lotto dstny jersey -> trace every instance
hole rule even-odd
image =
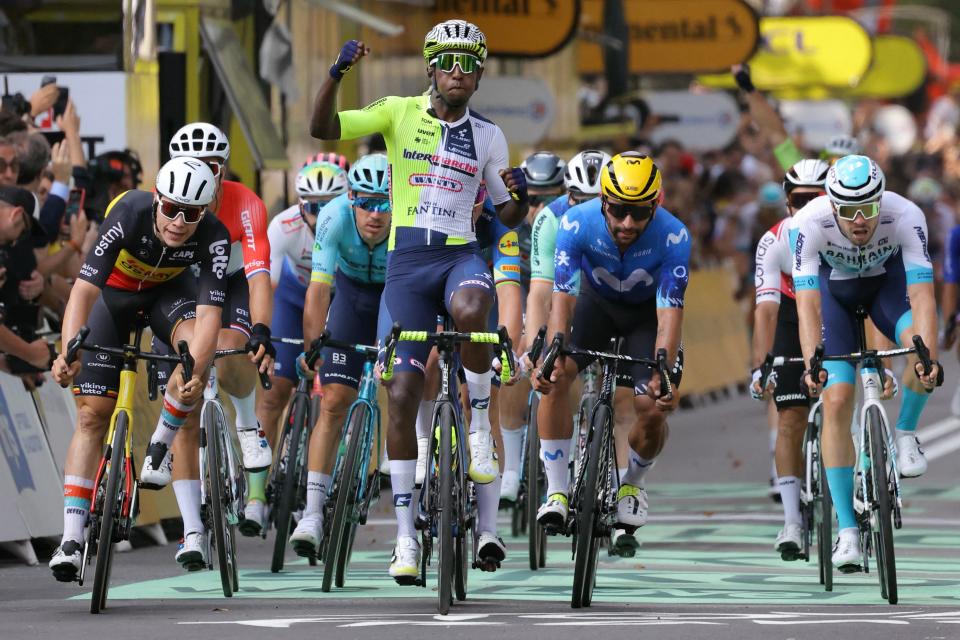
[[[764,302],[773,302],[779,304],[783,295],[791,299],[795,298],[792,276],[793,255],[790,247],[789,234],[791,219],[787,218],[777,223],[761,237],[756,249],[755,270],[755,300],[757,304]]]
[[[222,222],[208,213],[199,222],[193,236],[182,245],[175,248],[167,247],[154,233],[153,207],[154,193],[132,189],[120,195],[108,206],[98,239],[80,269],[79,278],[102,289],[106,287],[133,292],[149,289],[173,280],[194,264],[199,266],[199,282],[198,305],[223,306],[226,295],[225,277],[229,258],[229,234]]]
[[[537,214],[532,227],[531,234],[530,269],[532,280],[540,280],[553,283],[555,273],[554,268],[556,237],[560,217],[572,206],[569,197],[565,194],[552,201]]]
[[[354,210],[346,193],[333,199],[322,208],[317,218],[316,231],[312,253],[312,268],[311,281],[332,284],[335,270],[339,270],[346,276],[357,282],[369,284],[373,283],[380,284],[385,282],[387,255],[387,243],[386,239],[372,249],[362,238],[357,230]]]
[[[809,203],[794,216],[790,232],[790,240],[794,255],[793,274],[795,290],[818,289],[821,260],[831,268],[830,280],[847,280],[884,274],[886,261],[898,251],[902,252],[907,284],[933,282],[933,271],[927,245],[928,234],[924,214],[913,202],[891,191],[885,191],[882,197],[878,223],[871,239],[864,247],[856,246],[843,235],[834,216],[832,204],[827,196],[820,196]]]
[[[595,292],[607,300],[637,305],[654,297],[658,308],[682,308],[688,280],[690,248],[690,237],[687,228],[666,209],[659,207],[646,228],[622,254],[611,236],[601,209],[601,200],[597,198],[569,209],[560,219],[556,240],[554,291],[576,295],[579,291],[582,271]]]
[[[310,228],[304,221],[298,203],[276,215],[271,221],[268,228],[268,235],[270,247],[270,271],[272,284],[277,285],[282,278],[296,284],[305,290],[311,278],[314,235]]]
[[[487,192],[496,206],[511,198],[498,172],[508,166],[508,151],[506,139],[498,126],[469,109],[460,120],[450,123],[444,122],[431,115],[429,94],[413,97],[385,97],[360,110],[339,112],[341,138],[350,139],[380,133],[384,136],[388,153],[392,210],[392,225],[388,249],[429,245],[458,245],[476,241],[472,215],[474,202],[482,180],[486,181]]]

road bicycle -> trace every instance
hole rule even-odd
[[[379,498],[379,471],[378,464],[370,474],[370,462],[375,444],[377,451],[376,461],[380,459],[381,427],[380,412],[377,400],[377,383],[374,370],[378,355],[378,347],[344,343],[330,338],[329,333],[325,331],[315,344],[318,350],[326,347],[359,353],[365,357],[357,398],[351,405],[348,411],[332,476],[330,497],[326,503],[334,505],[324,522],[331,522],[326,537],[322,590],[329,593],[332,583],[341,589],[344,585],[346,569],[349,563],[358,525],[365,525],[370,506]]]
[[[546,482],[545,470],[540,455],[540,441],[537,428],[537,420],[540,397],[538,392],[531,389],[529,396],[526,426],[522,446],[521,474],[517,500],[514,510],[514,520],[520,519],[520,513],[528,535],[529,565],[532,572],[545,567],[547,540],[547,532],[537,521],[537,512],[541,503],[545,500]],[[546,327],[542,327],[532,343],[530,351],[530,361],[535,362],[539,359],[545,339]],[[519,531],[514,531],[514,536],[518,535]]]
[[[919,335],[912,336],[913,347],[884,350],[867,349],[864,325],[867,314],[864,308],[858,307],[856,311],[859,352],[843,355],[823,355],[823,345],[818,345],[810,364],[810,374],[816,380],[824,362],[847,362],[858,366],[863,395],[862,405],[856,427],[857,443],[856,475],[854,504],[860,533],[864,572],[869,572],[869,558],[875,554],[882,597],[892,605],[898,602],[898,591],[893,530],[902,528],[900,483],[894,434],[881,401],[886,375],[882,360],[886,358],[916,354],[925,374],[930,372],[933,364],[928,349]],[[942,384],[942,369],[936,384]],[[841,496],[845,501],[851,497]]]
[[[192,377],[193,362],[184,340],[178,343],[179,356],[155,354],[141,351],[139,347],[144,330],[148,323],[148,317],[143,313],[137,315],[131,343],[117,348],[84,343],[91,330],[85,325],[68,344],[65,356],[67,364],[75,363],[80,351],[118,356],[123,360],[116,404],[105,439],[105,446],[94,480],[94,495],[88,518],[81,565],[77,578],[80,585],[84,584],[87,566],[96,559],[90,610],[94,615],[106,607],[115,542],[128,541],[139,511],[139,480],[132,453],[133,414],[138,360],[181,364],[184,383]]]
[[[224,597],[231,597],[239,588],[239,576],[236,545],[238,524],[243,517],[246,492],[245,475],[220,401],[216,365],[216,360],[225,357],[249,354],[247,349],[216,350],[208,375],[207,383],[204,389],[201,411],[199,449],[200,489],[200,515],[206,531],[213,533],[206,538],[207,569],[213,570],[213,553],[215,549]],[[260,383],[266,389],[272,387],[267,373],[259,373]]]
[[[477,542],[474,538],[472,557],[468,552],[468,539],[477,536],[474,527],[476,505],[472,487],[467,482],[468,459],[462,412],[458,397],[456,348],[459,343],[493,344],[498,351],[501,364],[500,378],[505,384],[510,379],[515,366],[511,344],[505,328],[501,326],[497,333],[483,332],[464,333],[453,331],[404,331],[396,323],[385,341],[385,366],[382,379],[387,382],[393,377],[394,354],[398,341],[433,342],[438,350],[441,375],[441,388],[435,403],[427,462],[427,476],[420,498],[420,515],[416,521],[422,537],[422,558],[420,575],[413,583],[426,587],[426,569],[431,557],[434,540],[438,548],[437,576],[438,584],[438,609],[443,616],[448,613],[454,597],[459,601],[466,600],[467,569],[480,566],[477,556]]]
[[[599,548],[602,541],[608,541],[617,521],[617,496],[620,484],[618,474],[614,434],[614,406],[613,402],[618,363],[644,364],[658,371],[664,388],[660,398],[667,400],[672,399],[673,387],[669,373],[666,349],[657,349],[656,359],[636,358],[619,354],[623,343],[622,337],[611,339],[611,353],[563,347],[564,333],[557,332],[546,354],[537,378],[551,377],[556,360],[560,355],[589,357],[600,361],[601,367],[599,395],[591,410],[584,448],[569,505],[574,538],[575,566],[571,604],[574,609],[590,606],[595,585]]]
[[[311,385],[317,390],[320,376],[314,376],[314,380],[298,375],[298,382],[278,440],[277,457],[268,477],[265,494],[267,501],[266,520],[276,531],[271,561],[271,573],[277,573],[283,569],[290,528],[296,514],[302,512],[306,505],[307,458],[310,435],[319,411],[310,393]],[[321,353],[312,347],[304,356],[308,368],[312,370]],[[310,565],[316,565],[316,556],[312,553],[307,555]],[[289,340],[301,345],[303,341]],[[266,527],[262,535],[266,538]]]

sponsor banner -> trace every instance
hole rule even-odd
[[[0,372],[0,448],[2,452],[5,470],[13,485],[13,499],[31,537],[55,536],[62,533],[63,495],[62,477],[55,464],[35,407],[32,395],[25,392],[21,378]]]
[[[69,88],[69,95],[82,121],[81,136],[89,144],[93,144],[94,152],[89,155],[89,147],[84,148],[90,157],[109,150],[121,150],[127,147],[126,128],[126,74],[122,72],[53,72],[3,74],[7,79],[10,93],[21,92],[27,100],[38,89],[44,76],[53,74],[57,79],[57,86]],[[36,120],[41,129],[59,130],[47,114],[43,114]],[[105,95],[113,99],[104,100]]]
[[[857,85],[870,67],[873,55],[873,45],[868,33],[855,20],[845,17],[825,17],[763,18],[760,22],[761,41],[756,53],[749,61],[753,83],[759,90],[773,90],[823,86],[848,89]],[[731,89],[736,87],[733,77],[728,73],[698,76],[698,81],[707,87]]]
[[[479,89],[470,101],[470,108],[500,126],[510,144],[534,144],[546,138],[555,115],[555,100],[553,94],[547,84],[538,77],[504,76],[491,76],[482,78]]]
[[[462,19],[476,24],[485,34],[490,55],[512,57],[545,57],[561,49],[573,36],[577,26],[581,2],[577,0],[434,0],[431,7],[413,7],[404,3],[383,2],[379,0],[364,0],[357,3],[361,10],[403,27],[403,32],[396,37],[385,36],[367,27],[361,28],[361,39],[379,55],[422,55],[424,37],[434,25],[449,19]]]
[[[852,133],[853,126],[850,109],[845,103],[839,100],[808,101],[802,100],[783,100],[780,104],[780,111],[789,134],[802,136],[803,146],[813,149],[822,149],[833,136],[842,134],[847,135]]]
[[[739,109],[734,98],[730,94],[719,92],[693,93],[686,91],[664,91],[645,93],[642,97],[649,107],[652,117],[657,119],[658,123],[651,133],[651,140],[656,144],[671,139],[679,140],[687,149],[694,151],[722,148],[735,139],[740,119]]]
[[[874,39],[874,57],[872,65],[860,82],[848,95],[852,97],[894,98],[906,96],[914,92],[923,84],[927,69],[926,59],[919,46],[912,40],[906,37],[891,35],[881,35]]]
[[[757,17],[752,8],[741,0],[623,0],[629,38],[627,45],[628,66],[630,73],[688,73],[722,71],[749,58],[757,47],[759,30]],[[598,74],[604,71],[602,39],[604,30],[604,0],[583,0],[581,27],[583,36],[578,42],[578,71],[582,74]]]

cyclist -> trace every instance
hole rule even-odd
[[[613,336],[625,337],[625,354],[637,357],[652,357],[658,348],[666,348],[678,384],[682,366],[681,331],[684,296],[688,279],[690,240],[686,226],[659,205],[663,196],[660,171],[650,158],[631,151],[613,157],[601,170],[601,197],[570,208],[561,219],[556,239],[555,276],[547,336],[567,332],[571,343],[585,349],[606,350]],[[626,531],[618,540],[618,551],[628,556],[638,546],[632,532],[647,522],[646,475],[662,449],[667,437],[666,414],[677,407],[679,393],[669,400],[659,397],[662,388],[658,373],[646,366],[624,367],[634,381],[636,421],[629,437],[628,466],[619,486],[617,527]],[[560,357],[550,380],[537,379],[535,386],[542,394],[538,416],[541,453],[547,478],[547,502],[539,508],[538,522],[548,529],[563,529],[568,515],[568,462],[572,424],[568,395],[572,380],[591,362],[587,359]]]
[[[344,172],[348,172],[350,168],[350,163],[344,155],[333,152],[319,152],[307,158],[301,166],[301,169],[311,164],[322,163],[332,164],[343,170]]]
[[[543,209],[563,193],[566,164],[559,156],[550,152],[540,151],[527,157],[521,165],[527,182],[530,201],[529,211],[523,222],[515,229],[509,229],[497,220],[498,237],[497,246],[500,254],[517,259],[518,264],[502,264],[493,271],[498,298],[512,309],[516,308],[516,319],[503,317],[504,324],[508,329],[513,344],[522,351],[522,308],[530,287],[531,231],[534,220]],[[516,500],[519,488],[519,473],[523,433],[521,429],[524,421],[530,389],[527,379],[522,377],[518,383],[502,388],[499,394],[499,415],[503,449],[504,465],[499,498],[510,503]]]
[[[215,195],[216,178],[206,163],[187,158],[174,158],[163,165],[156,178],[156,194],[132,189],[118,196],[108,205],[97,243],[87,257],[74,286],[63,317],[62,334],[68,340],[84,325],[90,327],[89,343],[118,348],[128,341],[136,313],[148,312],[154,335],[168,344],[187,339],[196,364],[191,380],[184,385],[178,367],[164,395],[165,407],[150,442],[171,443],[184,418],[200,399],[205,382],[205,371],[212,361],[226,292],[228,231],[216,217],[204,214]],[[49,565],[58,581],[73,581],[81,565],[83,533],[94,492],[94,478],[106,431],[116,402],[122,358],[84,352],[79,360],[69,365],[62,353],[55,361],[51,373],[62,386],[73,380],[73,392],[77,400],[77,423],[65,466],[63,538]],[[186,270],[199,264],[199,280]]]
[[[820,154],[820,158],[832,165],[842,157],[849,155],[857,155],[861,153],[861,146],[858,140],[854,136],[843,134],[839,134],[830,138]]]
[[[814,199],[794,216],[790,236],[795,256],[793,267],[802,351],[807,363],[822,339],[827,355],[857,351],[855,308],[863,304],[876,326],[889,340],[907,344],[915,333],[921,335],[935,361],[937,354],[937,314],[933,288],[933,272],[927,249],[927,226],[921,210],[906,198],[885,189],[884,173],[869,157],[855,155],[842,158],[830,168],[826,178],[826,196]],[[849,428],[854,404],[854,367],[848,363],[827,362],[818,381],[805,371],[804,383],[813,397],[824,388],[822,447],[829,487],[838,516],[839,534],[833,553],[833,563],[842,573],[861,570],[860,542],[853,504],[853,493],[855,453]],[[931,390],[943,377],[938,361],[925,376],[913,358],[918,379],[905,378],[904,395],[894,437],[900,475],[910,477],[921,475],[927,466],[914,431],[928,397],[924,390]]]
[[[332,337],[343,342],[370,345],[377,343],[377,321],[387,262],[387,240],[391,224],[389,166],[384,154],[372,154],[361,158],[351,168],[349,174],[349,192],[334,199],[321,210],[317,219],[312,255],[312,273],[307,291],[303,327],[304,344],[309,345],[327,329]],[[323,508],[326,501],[341,431],[350,405],[356,399],[364,362],[363,356],[357,353],[326,348],[324,352],[320,372],[324,396],[308,449],[307,501],[304,513],[289,541],[299,555],[313,556],[321,539]],[[337,293],[331,305],[331,288],[335,284]]]
[[[271,328],[284,338],[303,339],[304,303],[311,270],[313,246],[317,217],[321,209],[334,198],[347,193],[347,174],[339,165],[321,161],[304,165],[298,172],[296,180],[298,203],[275,216],[268,226],[268,236],[270,247],[271,281],[274,287],[274,301]],[[257,416],[272,450],[276,440],[278,424],[297,380],[296,359],[301,349],[289,344],[279,342],[275,347],[277,352],[271,389],[261,392],[257,404]],[[239,529],[247,537],[259,535],[265,524],[265,510],[264,503],[266,472],[257,472],[249,475],[249,497]]]
[[[391,167],[393,223],[389,239],[390,258],[383,295],[386,312],[406,329],[432,330],[443,305],[460,331],[484,331],[493,301],[493,281],[476,247],[472,213],[481,178],[486,180],[486,187],[501,219],[509,226],[516,226],[527,213],[528,199],[523,172],[519,168],[508,169],[506,139],[498,126],[468,108],[467,103],[478,87],[487,53],[486,37],[475,25],[461,20],[449,20],[435,26],[425,37],[423,52],[431,85],[428,93],[414,97],[385,97],[358,111],[336,112],[336,97],[341,77],[369,51],[361,41],[347,41],[318,92],[311,120],[311,135],[325,139],[348,139],[379,133],[384,136]],[[420,550],[415,536],[413,495],[417,450],[414,424],[421,395],[428,344],[401,343],[397,351],[397,374],[389,385],[388,450],[399,536],[389,574],[402,583],[413,584],[418,573]],[[499,499],[499,469],[493,453],[488,406],[490,394],[491,351],[488,346],[467,343],[460,349],[472,407],[470,425],[471,477],[478,485],[478,500]],[[478,551],[483,558],[485,544]]]
[[[777,536],[775,548],[783,560],[793,561],[800,558],[802,530],[800,508],[801,477],[804,470],[802,451],[809,401],[798,384],[803,370],[799,365],[788,365],[781,368],[765,388],[761,389],[761,365],[767,353],[789,357],[801,357],[797,313],[792,276],[793,255],[789,243],[790,216],[778,222],[762,236],[756,248],[755,274],[756,304],[754,313],[752,395],[756,400],[774,400],[777,413],[775,456],[777,486],[784,513],[784,527]],[[786,173],[783,188],[787,198],[787,211],[791,217],[811,200],[825,193],[823,185],[830,165],[822,160],[801,160]]]
[[[270,338],[273,293],[270,281],[270,248],[267,236],[266,209],[261,199],[242,183],[224,180],[225,165],[230,153],[229,141],[220,129],[208,123],[198,122],[183,126],[171,139],[169,149],[171,157],[188,157],[202,161],[213,170],[216,177],[216,195],[208,210],[228,229],[230,236],[226,252],[227,291],[217,348],[222,349],[248,349],[251,358],[264,373],[271,370],[276,352]],[[199,415],[199,411],[188,415],[185,427],[174,441],[172,453],[158,447],[150,450],[140,477],[145,488],[161,488],[173,480],[173,488],[184,523],[184,538],[176,555],[177,562],[188,570],[198,570],[206,564],[205,532],[200,513]],[[267,470],[272,461],[271,450],[255,414],[256,371],[238,358],[227,358],[218,364],[219,385],[232,402],[236,415],[236,427],[243,457],[243,465],[250,474],[251,517],[263,521],[256,508],[265,501],[262,492]],[[179,459],[175,467],[168,463],[154,467],[161,453]]]

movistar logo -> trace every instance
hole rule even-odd
[[[558,449],[554,452],[544,451],[544,457],[549,460],[555,461],[564,457],[563,451],[560,449]]]
[[[489,397],[485,398],[482,398],[471,400],[471,405],[473,408],[483,410],[488,408],[490,398]]]
[[[580,226],[579,221],[570,221],[565,214],[560,220],[560,224],[562,229],[566,231],[573,231],[575,234],[579,232]]]
[[[682,228],[679,234],[670,233],[667,237],[667,241],[666,246],[675,245],[685,241],[689,239],[688,233],[686,228]]]

